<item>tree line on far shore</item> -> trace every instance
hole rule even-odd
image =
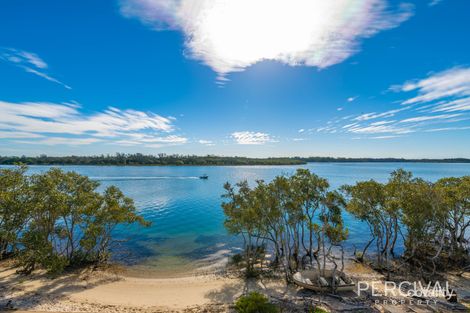
[[[406,265],[420,275],[433,275],[438,270],[446,270],[451,268],[464,269],[470,266],[470,240],[469,236],[470,216],[470,176],[443,178],[433,183],[413,177],[412,173],[401,170],[393,171],[385,184],[371,180],[343,186],[337,190],[331,190],[328,181],[305,169],[299,169],[293,176],[278,176],[268,183],[260,180],[251,188],[246,180],[233,185],[226,183],[222,206],[226,215],[225,226],[230,233],[240,235],[244,240],[244,252],[234,257],[237,262],[243,262],[248,275],[256,274],[266,261],[284,271],[287,281],[298,270],[307,268],[343,270],[344,243],[348,236],[348,229],[342,216],[343,209],[368,226],[369,232],[365,245],[354,253],[359,261],[373,261],[375,267],[389,275]],[[398,240],[402,243],[404,249],[397,249]],[[273,254],[267,261],[265,255]]]
[[[0,156],[0,164],[7,165],[22,164],[33,165],[113,165],[117,166],[150,165],[161,166],[168,165],[183,166],[200,165],[214,166],[233,165],[239,166],[248,165],[294,165],[305,164],[306,162],[297,158],[262,158],[232,157],[209,155],[205,156],[187,155],[183,155],[177,154],[169,155],[162,153],[155,155],[146,155],[139,153],[132,154],[120,153],[113,155],[81,156],[62,156],[58,157],[42,155],[36,157],[20,156],[22,157],[6,156]]]
[[[101,264],[108,261],[113,243],[113,231],[119,225],[128,225],[136,223],[145,226],[149,225],[143,218],[137,215],[133,200],[127,197],[116,187],[110,186],[102,193],[97,192],[99,183],[74,172],[67,172],[54,168],[42,174],[26,175],[27,167],[18,165],[18,167],[0,170],[0,260],[9,256],[15,256],[23,273],[31,273],[35,268],[42,267],[50,273],[59,273],[68,267],[89,264]]]
[[[252,158],[236,156],[231,157],[227,156],[206,155],[204,156],[175,154],[170,155],[162,153],[155,155],[146,155],[139,153],[132,154],[120,153],[113,155],[77,156],[52,156],[42,155],[34,157],[28,156],[0,156],[0,165],[13,165],[17,164],[36,165],[112,165],[116,166],[159,165],[189,166],[193,165],[204,166],[216,166],[231,165],[235,166],[252,165],[298,165],[305,164],[309,162],[331,162],[335,163],[352,162],[374,162],[378,163],[393,162],[421,162],[444,163],[470,163],[470,159],[461,158],[443,159],[413,159],[391,158],[350,158],[318,157],[280,157],[258,158]]]

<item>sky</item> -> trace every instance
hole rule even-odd
[[[0,10],[0,155],[87,155],[123,153],[223,155],[260,157],[281,156],[383,157],[422,158],[470,157],[470,18],[470,2],[465,0],[418,0],[414,1],[370,0],[90,0],[53,1],[16,0],[1,2]]]

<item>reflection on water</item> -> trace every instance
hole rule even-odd
[[[117,167],[113,166],[62,166],[63,170],[74,171],[100,181],[102,189],[110,185],[116,185],[128,196],[134,199],[139,212],[153,224],[149,228],[131,227],[116,229],[116,238],[126,240],[115,247],[116,257],[119,261],[141,271],[145,269],[156,275],[172,275],[190,272],[197,268],[208,268],[224,261],[229,253],[240,246],[239,240],[227,234],[223,226],[224,215],[220,206],[224,183],[228,181],[233,183],[245,179],[252,183],[260,178],[268,181],[281,174],[291,174],[299,167],[307,168],[319,175],[328,178],[332,188],[362,180],[374,179],[385,182],[390,172],[398,168],[412,171],[415,175],[433,181],[445,176],[455,176],[470,175],[470,164],[381,163],[311,163],[303,166],[280,166],[200,167],[186,166],[182,167],[158,166]],[[369,232],[366,226],[345,214],[345,219],[350,231],[349,245],[361,245],[368,239],[364,234]],[[49,166],[30,166],[30,173],[47,171]],[[210,178],[206,180],[198,179],[202,174],[207,174]]]

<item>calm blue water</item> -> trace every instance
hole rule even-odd
[[[270,180],[277,175],[291,174],[299,167],[307,168],[319,175],[328,178],[332,188],[362,180],[373,179],[384,182],[393,170],[400,168],[411,171],[417,176],[433,181],[442,177],[470,175],[470,164],[387,163],[312,163],[302,166],[278,166],[208,167],[122,167],[100,166],[60,166],[67,171],[75,171],[100,181],[103,187],[110,185],[116,185],[128,196],[134,199],[140,214],[153,223],[150,228],[126,228],[119,231],[118,237],[127,240],[116,247],[116,259],[138,269],[145,268],[162,275],[169,273],[190,271],[197,267],[213,263],[240,245],[239,241],[226,233],[223,224],[224,216],[220,206],[224,183],[228,181],[232,183],[245,179],[253,182],[258,179]],[[345,218],[350,231],[349,245],[355,244],[359,246],[367,240],[368,228],[346,215]],[[45,172],[49,166],[30,166],[30,173]],[[197,179],[202,174],[210,175],[208,180]]]

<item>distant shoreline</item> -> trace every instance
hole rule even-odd
[[[0,156],[0,165],[13,165],[17,164],[36,165],[89,165],[112,166],[221,166],[268,165],[303,165],[309,163],[470,163],[470,159],[466,158],[455,158],[433,159],[423,158],[419,159],[391,158],[354,158],[332,157],[280,157],[254,158],[231,156],[233,157],[209,155],[205,156],[185,155],[169,155],[161,154],[157,156],[153,155],[133,154],[118,154],[114,155],[84,156],[64,156],[58,157],[42,155],[36,157],[20,156]]]
[[[99,166],[275,166],[298,165],[304,165],[308,163],[449,163],[453,164],[462,163],[470,163],[470,158],[455,158],[433,159],[424,158],[418,159],[392,158],[354,158],[332,157],[281,157],[253,158],[233,156],[233,157],[209,155],[205,156],[185,155],[171,155],[161,154],[157,155],[129,154],[117,154],[115,155],[83,156],[64,156],[58,157],[42,155],[36,157],[20,156],[0,156],[0,165],[9,165],[22,164],[29,165],[60,166],[76,166],[80,165]]]

